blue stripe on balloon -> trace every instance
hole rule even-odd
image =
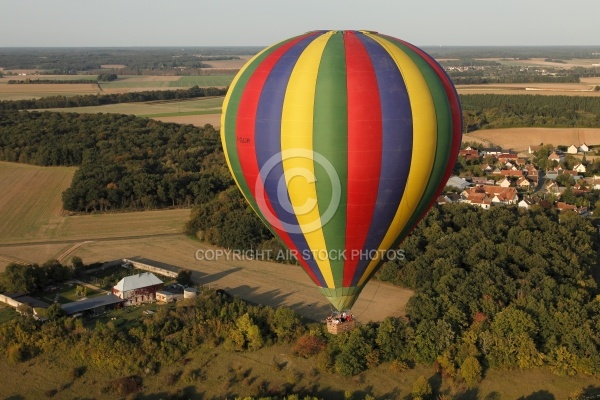
[[[371,223],[364,246],[364,250],[377,250],[383,240],[398,209],[403,196],[411,164],[413,127],[411,107],[406,87],[401,73],[394,60],[384,48],[372,39],[360,33],[358,36],[363,43],[372,60],[378,83],[382,109],[382,159],[379,185],[377,199]],[[371,261],[364,256],[359,262],[352,281],[352,286],[356,286]]]
[[[278,157],[278,162],[270,168],[266,176],[261,175],[264,184],[265,192],[273,208],[276,217],[285,224],[291,225],[299,228],[299,224],[295,215],[287,210],[293,210],[286,190],[284,197],[280,199],[277,186],[281,184],[285,187],[285,181],[281,153],[281,118],[284,100],[288,82],[293,69],[300,55],[306,48],[319,35],[309,37],[299,42],[282,55],[271,71],[263,86],[256,114],[255,139],[255,144],[258,167],[262,171],[263,166],[273,157]],[[327,285],[320,270],[300,229],[295,233],[285,229],[303,258],[323,287]],[[274,119],[273,116],[280,116]]]

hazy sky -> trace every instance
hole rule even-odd
[[[421,46],[430,45],[600,45],[600,0],[317,0],[100,0],[0,0],[0,47],[44,46],[266,46],[307,31],[325,29],[363,29],[376,31],[400,38]]]

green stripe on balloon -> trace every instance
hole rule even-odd
[[[324,165],[316,160],[314,164],[318,207],[321,216],[332,207],[336,207],[334,215],[322,226],[327,251],[333,251],[334,257],[330,257],[330,264],[335,286],[342,286],[344,262],[343,257],[336,257],[335,254],[341,254],[345,247],[347,184],[347,147],[347,136],[335,133],[347,132],[347,97],[345,52],[342,33],[336,33],[331,35],[324,49],[320,62],[316,86],[314,112],[313,151],[325,157],[332,165]],[[332,179],[339,179],[341,186],[341,193],[337,194],[332,192],[339,186],[332,185]],[[338,195],[340,204],[334,204]]]

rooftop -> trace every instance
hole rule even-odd
[[[128,276],[120,280],[114,287],[117,291],[124,292],[160,284],[164,283],[153,274],[149,272],[134,275]]]
[[[67,315],[71,315],[76,313],[94,309],[100,307],[124,302],[124,300],[112,294],[106,294],[108,295],[99,296],[69,303],[60,306]]]

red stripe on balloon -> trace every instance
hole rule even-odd
[[[346,57],[348,109],[348,165],[346,234],[343,286],[350,287],[369,231],[377,199],[382,155],[382,115],[379,91],[376,75],[369,55],[362,43],[353,32],[346,32],[344,39]]]
[[[316,34],[313,33],[301,36],[281,46],[262,61],[250,78],[245,87],[239,103],[236,124],[236,144],[238,157],[245,181],[263,216],[276,214],[268,198],[260,175],[258,163],[256,156],[255,129],[256,121],[255,117],[263,87],[272,69],[282,56],[293,46],[307,37]],[[275,232],[289,249],[299,254],[298,248],[284,230],[278,218],[267,218]],[[299,256],[298,260],[315,284],[320,285],[319,281],[307,263]],[[263,194],[259,199],[256,195],[257,187]]]

